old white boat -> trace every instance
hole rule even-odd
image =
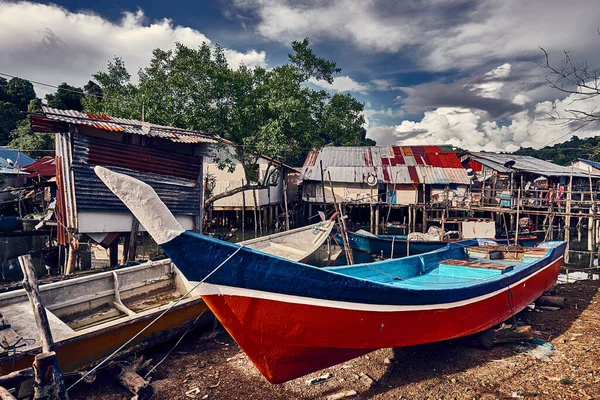
[[[82,369],[109,355],[146,326],[153,319],[194,287],[179,271],[169,259],[143,264],[114,271],[109,271],[40,286],[40,296],[46,309],[61,369],[66,372]],[[21,289],[0,295],[0,375],[32,366],[34,355],[40,352],[40,342],[31,305],[25,291]],[[185,331],[192,325],[210,321],[210,312],[203,313],[206,318],[196,319],[207,308],[195,289],[135,340],[129,349],[139,349],[157,344]]]

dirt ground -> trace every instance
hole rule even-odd
[[[553,399],[600,399],[600,281],[589,280],[555,286],[554,293],[568,298],[569,308],[556,311],[524,311],[518,315],[519,323],[533,326],[536,338],[552,343],[555,350],[550,360],[543,361],[525,352],[536,345],[513,344],[497,345],[489,351],[473,346],[473,339],[469,338],[406,348],[382,349],[356,359],[280,385],[272,385],[265,380],[231,338],[221,330],[216,332],[198,331],[189,334],[153,374],[152,381],[156,399],[327,399],[342,392],[356,393],[351,399],[505,399],[520,398]],[[70,399],[130,399],[131,395],[105,372],[99,375],[94,384],[81,384],[69,392]],[[144,356],[157,362],[174,346],[174,341],[145,352]],[[309,385],[306,380],[328,374],[332,377],[319,384]]]

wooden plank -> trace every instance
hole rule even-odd
[[[453,266],[462,266],[476,268],[490,269],[504,271],[514,268],[514,265],[497,264],[489,263],[485,263],[476,261],[472,261],[453,259],[448,259],[443,261],[438,264],[443,264]]]

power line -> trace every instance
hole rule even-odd
[[[54,85],[42,82],[24,78],[6,73],[0,71],[0,75],[5,76],[11,78],[15,78],[22,79],[31,83],[64,91],[75,93],[83,96],[88,95],[101,99],[107,97],[103,95],[101,95],[90,93],[86,93],[84,90],[80,91],[64,88]]]

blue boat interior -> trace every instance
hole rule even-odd
[[[434,288],[440,285],[444,288],[461,287],[471,284],[476,284],[491,280],[498,279],[515,274],[535,264],[539,264],[541,259],[550,257],[553,248],[559,246],[562,242],[546,242],[535,248],[516,246],[502,246],[490,241],[482,246],[474,240],[452,243],[441,249],[424,254],[412,256],[401,259],[384,261],[376,264],[359,264],[350,266],[334,267],[326,267],[327,270],[348,276],[369,281],[408,288],[430,286]]]

